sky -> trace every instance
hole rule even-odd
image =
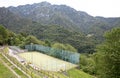
[[[69,6],[77,10],[78,11],[82,11],[86,12],[90,15],[95,16],[110,17],[120,17],[120,0],[0,0],[0,7],[16,6],[21,5],[30,4],[37,3],[45,1],[50,2],[52,4],[54,4],[61,5],[61,4]]]

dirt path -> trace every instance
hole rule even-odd
[[[20,76],[10,67],[0,58],[0,61],[11,71],[13,71],[11,72],[17,76],[17,78],[21,78],[21,76]]]

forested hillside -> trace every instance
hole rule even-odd
[[[23,33],[27,35],[33,35],[40,39],[44,41],[47,40],[48,40],[53,43],[58,42],[63,43],[70,44],[76,48],[76,50],[77,48],[79,52],[94,52],[94,49],[93,51],[95,44],[98,42],[94,41],[96,39],[93,37],[85,37],[88,36],[84,34],[84,33],[71,30],[70,30],[58,25],[43,25],[37,22],[30,20],[20,17],[17,17],[17,15],[11,12],[6,8],[1,8],[0,11],[1,9],[0,13],[1,12],[0,16],[1,18],[0,23],[4,26],[11,30],[12,31],[16,32],[17,33]],[[6,16],[7,14],[7,18]]]
[[[15,7],[10,7],[8,8],[10,11],[23,17],[25,17],[34,21],[39,22],[42,24],[48,25],[52,24],[53,26],[53,24],[57,25],[62,26],[65,28],[72,30],[83,32],[87,34],[91,33],[98,37],[98,35],[101,36],[101,34],[105,33],[103,32],[112,28],[112,27],[119,26],[120,20],[120,18],[110,18],[98,17],[94,17],[90,15],[85,12],[81,11],[78,11],[68,6],[64,5],[53,5],[47,2],[40,2],[42,3],[37,3],[30,5],[26,5]]]
[[[24,5],[16,7],[12,7],[4,8],[5,7],[0,8],[0,24],[1,24],[6,27],[12,31],[16,33],[21,33],[21,32],[27,35],[33,35],[40,39],[44,41],[47,40],[51,42],[52,43],[57,42],[70,44],[75,47],[78,51],[78,52],[82,52],[93,53],[96,45],[102,42],[104,39],[102,36],[104,32],[111,29],[115,27],[119,27],[120,25],[120,18],[112,18],[96,17],[90,16],[90,15],[86,13],[81,11],[77,11],[74,9],[68,6],[64,5],[53,5],[47,2],[43,2],[41,3],[37,3],[30,5]]]
[[[78,78],[84,78],[82,77],[89,78],[120,78],[120,17],[116,18],[107,18],[96,16],[98,17],[94,17],[82,11],[78,11],[68,6],[64,5],[53,5],[47,2],[42,2],[40,3],[36,3],[32,4],[22,5],[15,7],[11,6],[11,7],[4,8],[6,7],[0,7],[0,47],[3,46],[3,48],[7,45],[12,46],[17,46],[21,48],[25,49],[25,45],[36,44],[44,46],[53,48],[60,49],[63,54],[62,50],[73,52],[77,52],[80,53],[80,59],[79,63],[77,63],[78,67],[67,71],[70,74],[71,78],[75,77]],[[56,75],[62,73],[65,78],[67,77],[66,70],[65,72],[61,71],[57,73],[56,74]],[[1,50],[1,54],[4,53],[4,52],[5,51]],[[51,72],[47,72],[48,76]],[[27,65],[25,67],[30,68]],[[90,75],[85,74],[87,73],[90,74]],[[30,74],[32,74],[32,70]]]
[[[0,24],[4,25],[6,27],[11,30],[15,32],[20,32],[20,29],[23,29],[25,26],[33,24],[32,23],[32,21],[27,19],[25,19],[21,17],[16,14],[13,13],[7,9],[3,7],[1,8],[0,9]]]

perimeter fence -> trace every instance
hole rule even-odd
[[[79,63],[80,54],[76,52],[73,52],[59,49],[48,47],[40,45],[33,44],[31,45],[26,45],[25,48],[26,49],[30,51],[36,51],[49,55],[63,60],[66,61],[76,64]]]

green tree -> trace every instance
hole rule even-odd
[[[25,44],[32,44],[30,43],[37,44],[44,45],[45,43],[44,42],[39,40],[34,36],[28,36],[25,41]]]
[[[58,49],[65,50],[67,48],[63,45],[65,44],[58,43],[55,43],[55,45],[54,43],[52,47]]]
[[[51,47],[51,42],[49,40],[45,40],[45,46],[47,46]]]
[[[94,56],[92,55],[87,55],[89,54],[85,55],[87,54],[81,54],[80,57],[80,69],[81,69],[85,72],[93,75],[93,74],[97,73],[95,71],[95,62],[92,57]]]
[[[74,47],[69,44],[56,43],[54,43],[52,47],[57,49],[70,51],[73,52],[77,52],[77,51]]]
[[[8,41],[8,45],[14,45],[14,38],[16,34],[10,31],[9,32],[9,36]]]
[[[99,78],[120,78],[120,28],[114,28],[116,29],[112,29],[111,31],[106,32],[104,36],[105,38],[105,42],[98,47],[97,49],[97,53],[99,56],[97,63],[99,69],[98,70],[98,74],[100,74]]]
[[[77,51],[74,47],[69,44],[65,44],[66,49],[64,50],[72,51],[73,52],[77,52]]]
[[[6,44],[7,44],[8,36],[8,31],[9,30],[5,29],[6,28],[1,25],[0,26],[0,43],[1,45]]]

